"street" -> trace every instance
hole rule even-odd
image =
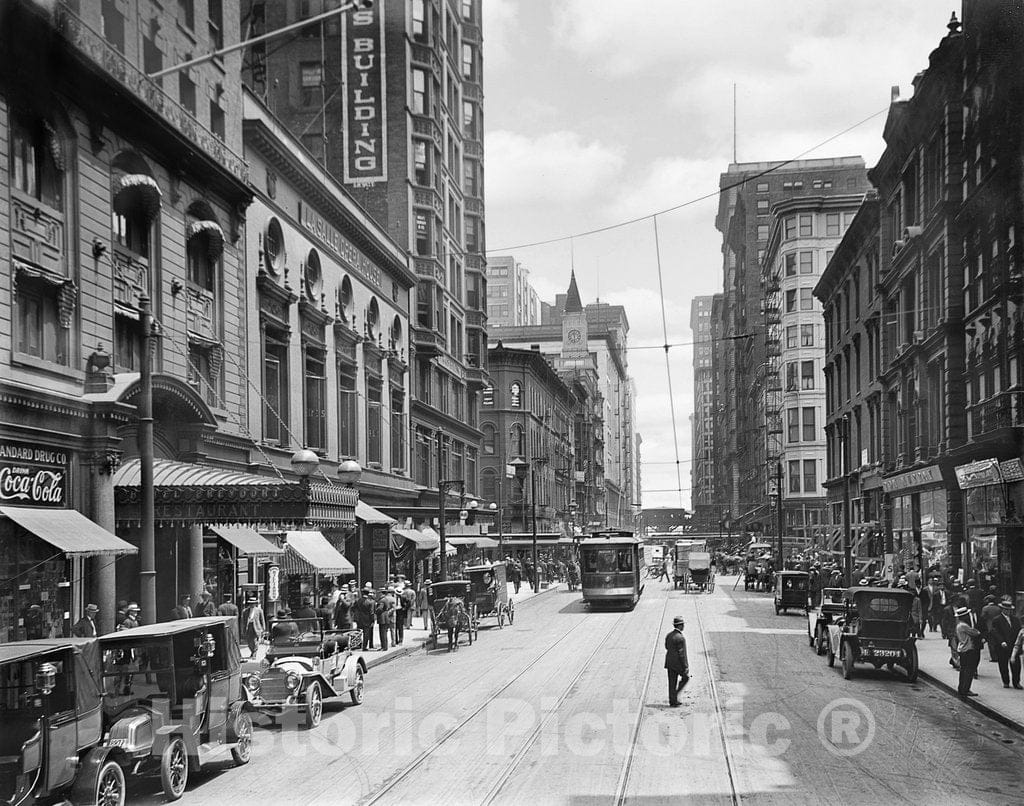
[[[769,594],[732,590],[734,578],[722,577],[713,594],[685,594],[652,582],[632,612],[591,612],[564,587],[521,604],[513,627],[484,626],[472,647],[416,653],[370,671],[363,706],[334,707],[315,732],[292,726],[258,727],[253,761],[243,770],[224,762],[194,776],[183,801],[198,804],[257,803],[669,803],[688,797],[702,803],[1006,803],[1016,801],[1024,740],[924,682],[909,685],[895,674],[861,667],[849,682],[809,648],[801,615],[774,616]],[[685,616],[692,678],[678,709],[668,708],[661,641],[677,614]],[[135,789],[132,801],[155,804],[163,799],[156,784]]]

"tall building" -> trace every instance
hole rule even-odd
[[[560,372],[571,372],[595,386],[589,397],[598,405],[578,444],[593,446],[576,488],[590,506],[594,516],[584,524],[589,527],[634,528],[639,492],[637,488],[637,436],[635,426],[635,393],[628,366],[628,320],[623,307],[604,303],[583,305],[573,273],[567,293],[558,295],[554,304],[542,304],[542,321],[539,325],[503,328],[500,332],[501,344],[537,349],[551,360]]]
[[[487,274],[488,282],[488,327],[526,326],[538,324],[540,303],[537,293],[529,282],[529,270],[512,256],[489,256]]]
[[[716,452],[714,423],[716,410],[719,404],[715,381],[714,348],[712,319],[716,298],[721,298],[720,294],[693,298],[691,305],[690,329],[693,335],[694,347],[693,353],[694,395],[692,422],[691,487],[691,510],[703,519],[714,513],[716,496],[715,483]]]
[[[724,396],[716,423],[715,441],[723,467],[720,502],[729,513],[735,528],[764,531],[768,512],[767,490],[765,486],[764,405],[768,369],[763,307],[762,269],[772,225],[772,209],[778,204],[804,195],[827,196],[865,192],[867,184],[863,160],[857,156],[787,162],[763,162],[732,164],[720,178],[720,195],[716,226],[723,236],[723,282],[721,378]]]
[[[764,531],[778,535],[779,512],[770,507],[781,502],[783,534],[798,543],[810,544],[827,518],[825,508],[826,447],[825,436],[825,331],[821,308],[813,295],[814,288],[864,198],[862,194],[837,194],[833,195],[800,195],[774,204],[762,267],[765,296],[763,315],[766,359],[763,405],[764,440],[751,448],[761,468],[760,486],[769,505],[760,509],[760,519],[768,521]],[[854,352],[859,373],[861,346],[856,343]]]
[[[477,424],[479,393],[486,382],[486,280],[483,175],[483,122],[481,1],[381,0],[371,6],[302,29],[294,37],[257,44],[248,51],[244,78],[276,116],[280,118],[397,243],[411,252],[417,279],[408,345],[411,380],[411,476],[424,493],[422,505],[430,506],[437,487],[437,449],[442,451],[443,478],[465,480],[469,493],[476,493],[480,432]],[[310,13],[310,4],[246,0],[244,20],[252,34],[278,29]]]

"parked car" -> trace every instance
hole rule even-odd
[[[275,719],[287,712],[303,712],[307,728],[316,727],[321,722],[325,700],[334,700],[348,695],[352,704],[357,705],[362,702],[366,664],[361,652],[363,636],[360,630],[330,632],[323,630],[320,619],[274,619],[269,624],[270,642],[264,668],[243,677],[243,693],[250,708]]]
[[[159,775],[167,799],[176,800],[184,793],[190,772],[199,770],[205,763],[230,755],[238,766],[250,761],[253,725],[241,692],[240,650],[231,630],[234,617],[203,617],[165,622],[128,629],[100,637],[105,731],[103,744],[124,769],[135,775]]]
[[[823,588],[820,605],[807,611],[809,645],[815,649],[817,655],[824,655],[828,644],[828,637],[827,626],[833,622],[834,618],[844,615],[847,610],[843,600],[847,589],[841,588]]]
[[[806,612],[808,606],[809,574],[803,571],[792,571],[784,570],[776,573],[774,581],[774,605],[776,615],[790,609],[799,609]]]
[[[829,639],[827,650],[829,667],[833,666],[837,655],[841,661],[844,679],[852,677],[855,663],[871,663],[875,668],[899,666],[905,670],[909,682],[914,682],[918,674],[918,653],[910,619],[910,610],[915,593],[896,588],[854,587],[847,589],[844,598],[846,612],[827,627]]]
[[[121,766],[100,743],[102,732],[102,697],[99,682],[100,656],[96,639],[48,639],[0,644],[0,803],[16,806],[44,800],[71,799],[74,803],[122,806],[125,802],[125,779]]]

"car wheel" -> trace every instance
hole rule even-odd
[[[163,791],[168,800],[174,801],[181,798],[186,788],[189,774],[189,761],[186,747],[182,738],[176,736],[166,746],[161,756],[160,775]]]
[[[251,715],[245,711],[239,711],[234,722],[234,729],[235,745],[231,750],[232,758],[237,766],[242,766],[248,763],[251,757],[253,732],[253,724]]]
[[[827,663],[828,667],[834,667],[835,661],[835,653],[832,647],[830,638],[828,638],[826,643]]]
[[[350,698],[353,705],[360,705],[363,699],[364,679],[364,674],[361,669],[357,669],[356,672],[355,682],[350,692]]]
[[[907,652],[907,661],[906,665],[907,677],[909,683],[915,683],[918,676],[919,666],[918,651],[916,645],[912,645]]]
[[[101,767],[95,781],[94,803],[98,806],[124,806],[126,797],[125,792],[126,785],[123,770],[116,761],[110,760]]]
[[[307,688],[305,694],[305,702],[306,708],[305,712],[306,722],[306,728],[311,729],[317,727],[321,722],[323,710],[323,700],[321,687],[319,681],[313,681]]]
[[[848,680],[852,677],[854,665],[853,654],[852,650],[849,645],[843,644],[841,651],[842,670],[844,679]]]

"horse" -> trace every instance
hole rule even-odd
[[[448,652],[457,651],[458,645],[459,633],[464,630],[468,631],[471,627],[469,615],[463,602],[460,598],[452,596],[445,599],[435,615],[435,625],[446,628],[448,636]]]

